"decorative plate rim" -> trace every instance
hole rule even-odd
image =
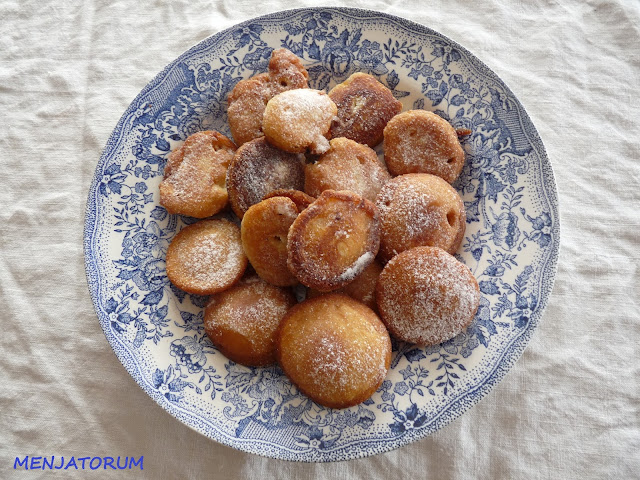
[[[482,61],[465,47],[429,27],[399,16],[372,10],[348,7],[306,7],[278,11],[245,20],[198,42],[169,63],[149,81],[130,103],[110,135],[99,159],[88,192],[83,239],[86,278],[93,305],[105,336],[116,356],[139,386],[163,409],[192,429],[227,446],[246,452],[279,459],[309,462],[339,461],[359,458],[392,450],[429,435],[455,420],[483,398],[501,380],[523,353],[547,306],[554,284],[560,247],[560,213],[556,182],[551,164],[539,134],[524,107],[505,82]],[[438,37],[473,59],[477,73],[498,83],[509,95],[516,109],[527,140],[535,150],[540,161],[534,165],[541,170],[542,190],[554,220],[551,242],[546,253],[538,262],[542,265],[539,283],[540,297],[526,327],[500,353],[498,361],[482,383],[452,399],[424,428],[412,430],[397,438],[361,440],[310,455],[304,455],[280,445],[254,439],[243,439],[222,433],[204,419],[168,401],[143,377],[133,354],[122,346],[109,328],[109,318],[100,305],[102,285],[97,270],[98,260],[95,254],[96,230],[99,219],[96,193],[100,182],[98,173],[122,140],[125,121],[134,111],[140,99],[159,86],[171,70],[184,60],[216,43],[233,31],[259,21],[284,19],[301,13],[330,11],[349,17],[354,21],[375,20],[387,21],[406,30]]]

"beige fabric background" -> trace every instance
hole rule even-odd
[[[61,472],[12,470],[16,455],[144,456],[144,472],[113,472],[113,477],[250,479],[373,478],[495,479],[536,478],[640,478],[640,151],[638,132],[640,125],[640,2],[604,0],[467,2],[462,0],[396,1],[363,0],[325,3],[375,9],[423,23],[467,47],[504,79],[525,106],[544,141],[555,170],[561,204],[562,244],[555,288],[543,320],[526,351],[506,378],[479,404],[433,436],[388,453],[355,461],[325,464],[297,464],[245,454],[214,443],[170,417],[135,384],[109,348],[93,310],[85,280],[82,245],[85,202],[94,169],[106,141],[127,105],[150,79],[179,54],[207,36],[254,16],[287,8],[315,5],[310,1],[266,0],[259,6],[251,0],[127,1],[5,1],[0,2],[0,173],[0,478],[47,478]],[[105,478],[105,471],[78,471],[76,477]]]

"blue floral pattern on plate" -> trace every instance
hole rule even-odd
[[[541,141],[525,110],[505,84],[466,49],[429,28],[378,12],[344,8],[319,8],[286,11],[250,20],[202,41],[171,63],[143,89],[120,119],[98,163],[87,203],[84,247],[87,277],[96,312],[107,339],[129,373],[154,400],[182,422],[213,439],[244,451],[290,460],[329,461],[355,458],[390,450],[438,430],[475,404],[499,381],[519,357],[540,320],[552,288],[559,247],[558,201],[552,170]],[[249,368],[230,362],[212,346],[203,330],[203,309],[207,298],[185,294],[171,285],[166,278],[164,258],[173,235],[195,219],[170,215],[159,205],[157,190],[169,152],[197,130],[216,129],[228,135],[225,98],[238,81],[265,70],[273,48],[287,47],[303,59],[313,88],[328,89],[357,71],[369,72],[390,88],[405,107],[433,110],[456,126],[473,132],[461,141],[466,152],[465,167],[455,186],[463,198],[467,212],[467,233],[457,257],[468,265],[478,280],[483,297],[475,319],[466,331],[441,345],[423,348],[393,341],[392,369],[378,391],[361,405],[343,410],[324,409],[301,394],[277,367]]]

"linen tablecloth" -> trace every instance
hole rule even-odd
[[[0,2],[0,114],[5,129],[0,138],[0,314],[2,321],[0,365],[0,478],[106,477],[106,470],[14,470],[15,460],[27,456],[144,456],[144,470],[109,471],[113,477],[168,478],[268,478],[291,479],[332,478],[640,478],[640,250],[640,107],[640,2],[615,0],[510,2],[418,1],[330,1],[327,5],[374,9],[419,22],[464,45],[505,81],[524,105],[545,144],[557,180],[561,217],[561,249],[555,286],[542,321],[522,357],[503,380],[476,406],[435,434],[391,452],[352,461],[322,464],[287,462],[239,452],[209,440],[168,415],[139,388],[114,355],[100,327],[86,285],[82,246],[85,204],[94,169],[111,131],[134,96],[171,60],[202,39],[251,17],[288,8],[315,6],[311,1],[200,0],[139,2],[84,1]]]

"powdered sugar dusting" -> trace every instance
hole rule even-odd
[[[279,94],[277,100],[282,116],[282,121],[290,121],[314,119],[319,117],[324,113],[333,111],[330,107],[332,102],[326,94],[317,90],[309,89],[294,89]],[[333,120],[334,116],[333,112],[329,117],[329,121]]]
[[[161,203],[172,213],[178,213],[201,218],[215,214],[222,209],[227,200],[225,181],[227,167],[232,158],[235,147],[227,138],[215,131],[197,132],[190,136],[183,145],[170,154],[165,170],[165,177],[160,185]]]
[[[167,272],[171,279],[178,287],[193,293],[209,294],[231,286],[240,277],[247,265],[247,260],[242,248],[240,237],[240,229],[234,224],[225,220],[203,220],[185,228],[174,238],[169,247],[167,254]]]
[[[424,127],[419,130],[419,134],[399,136],[397,148],[398,154],[407,165],[414,167],[419,167],[426,162],[431,161],[446,161],[446,153],[443,148],[443,138],[447,138],[443,123],[434,123],[431,127],[432,131],[427,131]]]
[[[283,92],[273,97],[266,106],[263,119],[263,131],[269,141],[286,151],[301,152],[309,148],[313,154],[324,154],[329,148],[329,142],[326,137],[328,133],[337,108],[331,99],[323,92],[311,89],[296,89]]]
[[[316,387],[328,393],[357,391],[386,375],[385,350],[386,344],[384,336],[363,331],[358,335],[348,331],[348,326],[338,321],[335,325],[337,332],[317,331],[309,336],[308,345],[301,348],[313,348],[314,354],[309,360],[308,369]],[[359,327],[356,331],[363,330],[363,325]]]
[[[392,203],[386,205],[387,196],[382,197],[378,205],[382,219],[391,213],[396,217],[394,220],[396,224],[403,226],[401,242],[404,243],[414,240],[417,236],[422,235],[425,230],[437,228],[439,224],[439,212],[430,206],[435,202],[435,196],[428,191],[412,183],[407,183],[402,186],[401,192],[393,196]]]
[[[240,284],[213,297],[207,308],[207,314],[205,318],[205,327],[209,332],[215,328],[225,331],[232,331],[242,336],[256,349],[272,349],[273,339],[274,334],[281,320],[295,301],[291,293],[286,290],[270,285],[258,277],[254,276],[244,280]]]
[[[382,140],[384,128],[389,120],[401,111],[403,105],[395,99],[391,91],[371,75],[362,73],[354,73],[347,80],[333,88],[328,94],[338,107],[338,118],[332,126],[332,136],[337,137],[345,137],[370,146],[374,146]]]
[[[330,148],[330,144],[327,138],[323,135],[318,135],[310,145],[310,149],[311,153],[319,155],[327,152]]]
[[[222,233],[213,232],[199,240],[197,244],[180,256],[179,260],[185,270],[189,272],[193,281],[199,284],[214,285],[223,284],[227,278],[236,276],[236,272],[242,268],[242,260],[243,252],[240,242],[229,242]]]
[[[416,246],[436,246],[449,251],[455,243],[460,229],[465,227],[458,222],[453,225],[449,223],[448,216],[452,211],[456,218],[463,215],[463,204],[457,192],[445,181],[432,175],[424,174],[408,174],[393,178],[381,190],[376,202],[380,213],[381,229],[381,250],[388,260],[395,254]]]
[[[304,161],[302,155],[288,153],[269,145],[263,137],[246,143],[237,150],[235,157],[228,170],[226,182],[232,207],[238,216],[242,217],[248,208],[262,200],[264,196],[275,190],[282,189],[302,190],[304,186]]]
[[[373,391],[386,375],[390,350],[390,343],[388,335],[373,312],[363,313],[362,306],[346,296],[328,295],[310,300],[310,304],[302,304],[293,320],[289,320],[285,328],[288,336],[287,344],[296,348],[292,351],[283,351],[283,366],[286,372],[292,376],[292,380],[319,401],[326,400],[330,402],[339,399],[346,403]],[[378,329],[373,325],[378,322]]]
[[[439,248],[417,247],[396,256],[387,265],[381,274],[377,294],[378,304],[384,321],[395,336],[406,341],[428,345],[440,343],[457,335],[471,322],[479,304],[479,289],[475,279],[467,267]]]
[[[367,146],[346,138],[333,138],[330,143],[330,149],[315,162],[307,164],[305,171],[305,191],[314,196],[319,196],[321,192],[328,189],[337,190],[349,190],[375,203],[377,194],[385,183],[391,179],[390,175],[373,150]]]
[[[385,159],[390,171],[394,174],[415,173],[419,172],[435,174],[452,183],[459,175],[464,159],[464,153],[458,139],[455,129],[445,120],[433,112],[422,110],[410,110],[395,116],[387,125],[384,132],[385,148]]]

